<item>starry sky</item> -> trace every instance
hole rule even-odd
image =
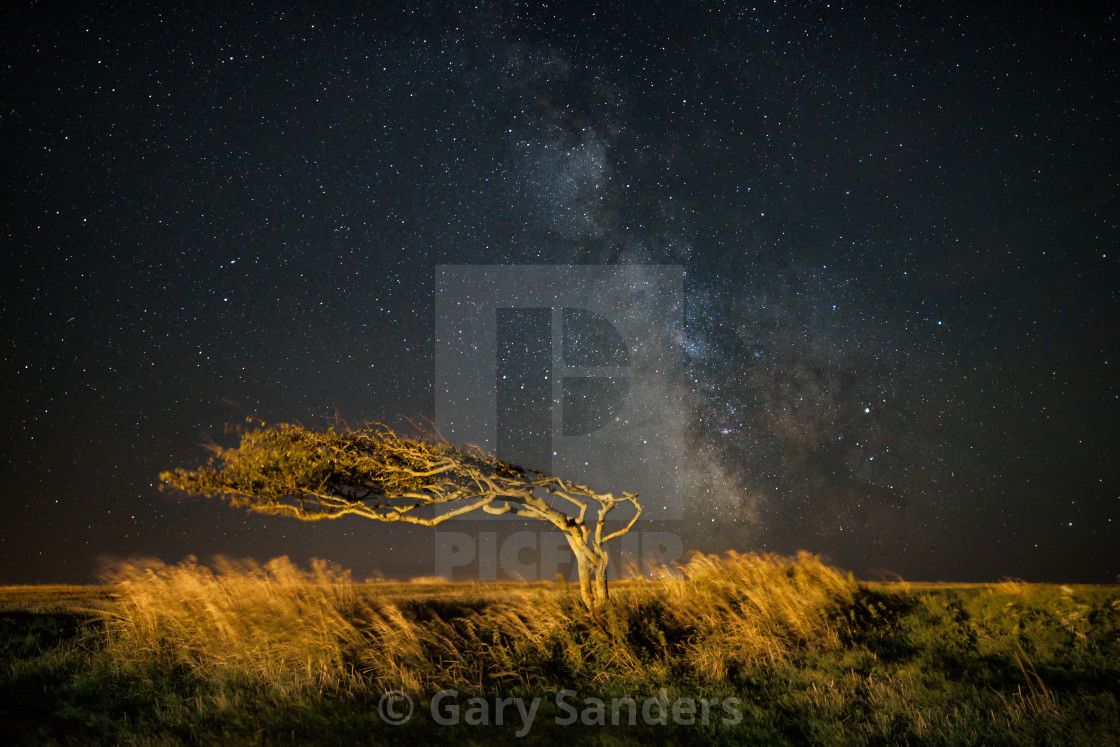
[[[0,13],[1,328],[0,583],[91,582],[105,556],[323,556],[363,574],[420,575],[432,572],[432,531],[351,519],[312,526],[157,490],[159,471],[200,461],[205,442],[229,443],[224,427],[250,416],[315,426],[434,415],[435,268],[441,265],[657,265],[683,268],[676,378],[665,382],[664,417],[680,436],[661,449],[689,478],[676,499],[682,518],[659,524],[699,551],[810,549],[861,575],[938,580],[1112,581],[1120,572],[1120,230],[1118,14],[1106,4],[766,2],[620,3],[219,3],[5,4]]]

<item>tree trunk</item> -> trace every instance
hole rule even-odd
[[[579,536],[573,533],[566,536],[576,560],[580,584],[581,598],[585,606],[592,611],[599,610],[609,602],[607,570],[609,555],[603,548],[589,545]]]
[[[573,533],[566,536],[575,557],[580,583],[581,602],[591,611],[600,609],[608,602],[607,579],[606,568],[609,558],[605,550],[587,544],[581,537]]]
[[[609,557],[606,551],[600,547],[598,549],[598,558],[596,559],[593,574],[593,597],[595,609],[600,609],[606,606],[609,601],[607,568],[609,561]]]
[[[594,609],[596,605],[593,594],[592,577],[592,571],[590,559],[584,549],[574,549],[580,582],[580,591],[582,600],[585,606],[589,609]]]

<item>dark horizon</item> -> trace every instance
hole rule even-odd
[[[907,580],[1111,583],[1120,578],[1120,385],[1117,331],[1120,327],[1120,69],[1114,60],[1120,22],[1113,7],[943,3],[908,11],[890,4],[559,4],[485,3],[466,9],[209,5],[174,12],[137,2],[61,15],[38,2],[0,10],[3,210],[3,421],[0,427],[0,584],[93,582],[102,557],[325,557],[363,576],[430,576],[439,550],[432,530],[352,519],[309,525],[158,490],[159,472],[203,460],[205,442],[231,443],[224,428],[250,417],[313,426],[436,416],[437,267],[444,265],[605,265],[681,267],[680,328],[660,329],[680,348],[658,398],[642,401],[667,436],[654,460],[687,488],[656,498],[676,519],[643,523],[639,531],[676,535],[686,551],[813,551],[861,577],[893,573]],[[511,525],[467,520],[443,529],[467,534],[506,531]],[[611,470],[588,465],[584,480],[606,480]],[[630,448],[617,459],[650,456]]]

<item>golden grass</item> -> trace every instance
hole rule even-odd
[[[483,696],[540,695],[570,689],[599,696],[657,692],[741,698],[751,710],[723,743],[1031,743],[1120,744],[1120,712],[1114,692],[1120,611],[1117,587],[1022,584],[923,585],[917,594],[900,585],[859,585],[813,556],[695,555],[684,565],[611,585],[612,604],[594,615],[583,608],[576,589],[562,583],[353,583],[349,575],[318,562],[305,571],[283,558],[263,564],[218,559],[209,564],[133,561],[116,566],[104,587],[0,588],[13,609],[58,611],[65,614],[7,616],[5,716],[30,708],[22,723],[33,734],[52,713],[80,713],[54,732],[55,740],[124,743],[162,743],[161,730],[204,742],[301,740],[350,743],[376,725],[376,704],[384,692],[397,687],[423,700],[445,687]],[[135,721],[105,718],[82,710],[107,702],[124,714],[145,703]],[[87,624],[89,607],[102,607],[102,624]],[[422,743],[433,734],[422,725],[414,741]],[[474,731],[446,733],[471,743]]]
[[[795,647],[810,644],[838,648],[839,638],[829,619],[841,605],[850,604],[858,587],[855,581],[823,563],[817,556],[802,551],[795,559],[772,554],[740,554],[732,552],[724,556],[695,555],[683,568],[685,578],[665,582],[674,613],[683,624],[693,620],[702,633],[692,644],[692,656],[702,674],[713,680],[722,679],[730,665],[753,665],[776,662],[788,656]]]
[[[157,659],[198,671],[236,677],[244,676],[280,685],[341,685],[349,674],[343,648],[361,642],[364,636],[345,613],[357,603],[348,574],[331,570],[325,562],[315,561],[310,571],[301,571],[285,557],[264,564],[216,558],[213,569],[198,564],[193,558],[171,567],[154,561],[127,561],[106,572],[106,580],[116,586],[119,596],[117,606],[108,614],[109,652],[122,663]]]
[[[522,687],[568,678],[599,682],[645,680],[681,675],[717,682],[731,670],[777,662],[801,646],[838,646],[830,615],[853,598],[856,583],[805,552],[797,557],[732,553],[725,556],[696,555],[681,569],[661,574],[665,581],[619,584],[609,608],[593,614],[584,609],[572,589],[543,584],[472,586],[446,584],[416,598],[414,586],[395,593],[391,584],[354,585],[349,575],[317,561],[305,572],[283,557],[261,564],[217,558],[210,568],[191,559],[174,566],[148,561],[123,562],[105,575],[120,597],[107,619],[109,653],[122,667],[150,663],[183,667],[201,677],[239,682],[246,679],[283,691],[401,687],[415,691],[452,685],[475,689]]]

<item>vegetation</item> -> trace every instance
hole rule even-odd
[[[173,566],[135,560],[112,569],[105,588],[0,590],[3,660],[0,695],[0,738],[6,743],[428,743],[771,744],[1103,744],[1120,742],[1120,588],[1062,587],[1013,583],[967,587],[859,584],[814,557],[728,554],[722,557],[698,555],[660,580],[619,582],[610,605],[594,613],[561,584],[361,584],[321,562],[304,571],[282,558],[263,565],[218,559],[207,567],[192,560]],[[393,689],[410,694],[415,710],[403,726],[386,723],[383,695]],[[530,723],[510,704],[497,724],[504,698],[540,699]]]
[[[165,485],[194,494],[225,497],[254,511],[313,521],[355,515],[386,522],[402,522],[432,526],[477,510],[496,515],[508,514],[545,521],[563,533],[576,558],[582,599],[589,609],[601,608],[608,600],[607,571],[609,556],[604,544],[630,530],[642,512],[636,493],[599,493],[586,486],[511,465],[477,448],[465,450],[421,432],[416,438],[404,438],[383,424],[364,429],[315,431],[293,424],[248,427],[236,448],[214,447],[215,456],[199,470],[179,469],[160,474]],[[634,510],[625,525],[608,531],[607,516],[621,504],[630,504]]]

